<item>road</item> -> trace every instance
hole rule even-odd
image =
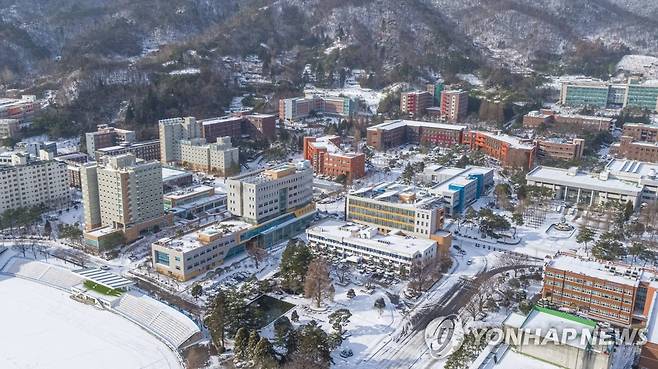
[[[369,357],[364,360],[365,367],[378,369],[387,368],[431,368],[436,364],[436,360],[432,359],[429,354],[424,335],[424,331],[428,324],[435,318],[452,314],[458,314],[463,307],[467,305],[470,300],[478,291],[477,286],[482,282],[498,274],[512,270],[538,266],[535,264],[518,265],[501,267],[483,271],[471,280],[460,278],[431,308],[419,312],[414,318],[408,333],[398,340],[393,340]]]

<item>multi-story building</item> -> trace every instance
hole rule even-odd
[[[347,209],[346,219],[358,223],[375,226],[383,232],[387,233],[392,231],[399,230],[408,235],[439,240],[443,238],[437,236],[443,227],[445,202],[438,196],[431,194],[427,191],[416,187],[392,183],[385,183],[372,187],[368,187],[350,192],[347,197],[346,209]]]
[[[647,318],[654,295],[658,287],[658,283],[654,281],[656,274],[655,270],[627,264],[586,259],[570,254],[558,254],[545,265],[542,294],[542,300],[553,306],[567,308],[596,320],[605,322],[619,326],[629,326]]]
[[[494,186],[494,170],[490,168],[478,167],[474,166],[466,168],[446,167],[434,164],[426,166],[421,176],[422,181],[430,185],[429,192],[444,199],[446,212],[451,215],[461,212],[488,192]]]
[[[10,209],[43,205],[52,208],[62,207],[70,203],[70,198],[67,171],[67,165],[62,162],[53,160],[53,155],[42,150],[39,158],[32,157],[28,154],[17,152],[5,152],[0,154],[0,214]]]
[[[240,235],[240,246],[256,244],[261,247],[270,247],[291,238],[304,231],[314,219],[316,213],[312,197],[312,185],[313,173],[309,161],[301,161],[281,165],[268,169],[260,170],[230,178],[226,181],[228,210],[234,215],[254,226]],[[240,252],[239,248],[230,252],[230,254]]]
[[[14,139],[18,137],[20,132],[19,119],[0,119],[0,139],[10,138]]]
[[[184,218],[191,216],[195,216],[200,213],[204,212],[208,214],[215,214],[227,211],[227,195],[223,192],[216,192],[215,187],[201,185],[197,185],[180,190],[165,194],[163,199],[165,211],[173,213],[175,217]]]
[[[569,131],[579,131],[584,130],[597,132],[600,131],[613,131],[615,124],[615,119],[608,117],[582,115],[578,114],[559,114],[549,109],[540,109],[542,110],[530,112],[523,117],[523,126],[526,128],[537,128],[543,125],[548,128],[554,128]]]
[[[581,159],[584,151],[584,139],[574,138],[570,141],[559,138],[544,138],[534,141],[537,148],[537,157],[540,159],[550,159],[568,161],[578,160]]]
[[[341,140],[339,136],[324,136],[319,138],[313,137],[304,137],[304,159],[310,161],[315,173],[336,177],[344,175],[348,183],[365,176],[365,155],[362,153],[348,153],[343,151],[340,147]]]
[[[85,133],[87,153],[90,157],[95,158],[96,152],[97,151],[104,148],[115,146],[121,143],[131,143],[136,141],[136,136],[135,131],[121,129],[109,126],[105,124],[97,125],[97,131]]]
[[[536,146],[531,143],[528,143],[516,137],[504,134],[480,131],[471,131],[464,135],[464,143],[469,145],[472,150],[480,150],[485,154],[499,161],[503,167],[507,167],[524,168],[528,169],[533,167],[534,159],[536,151]]]
[[[205,138],[200,138],[189,140],[181,140],[181,163],[183,166],[190,167],[194,170],[224,176],[230,176],[240,173],[239,154],[239,149],[231,145],[231,137],[218,137],[215,143],[206,144]]]
[[[576,168],[564,169],[541,166],[535,168],[526,175],[527,184],[545,187],[553,190],[555,198],[565,201],[569,203],[590,205],[615,200],[625,202],[630,201],[637,207],[644,203],[655,202],[658,198],[658,164],[631,160],[621,160],[615,159],[607,163],[603,171],[599,173],[587,173],[581,172]]]
[[[356,112],[356,105],[355,101],[348,97],[338,96],[330,96],[308,95],[309,96],[295,98],[283,99],[279,101],[279,119],[291,121],[305,118],[311,115],[311,113],[321,113],[343,117],[352,117]]]
[[[592,106],[600,108],[633,108],[644,109],[652,111],[658,111],[658,85],[654,84],[639,84],[631,80],[628,82],[619,84],[589,80],[585,81],[566,82],[562,83],[560,98],[560,104],[573,107],[582,106]]]
[[[241,221],[226,221],[173,238],[163,238],[155,242],[151,246],[153,265],[157,272],[173,277],[180,281],[185,281],[214,269],[223,263],[224,258],[234,249],[240,245],[240,234],[252,226]]]
[[[22,95],[20,99],[6,98],[0,98],[0,119],[17,119],[21,128],[30,124],[36,112],[40,110],[41,106],[35,95]]]
[[[412,91],[408,92],[402,92],[400,100],[400,113],[407,114],[413,117],[421,117],[425,114],[425,110],[432,105],[433,96],[429,92],[425,91]]]
[[[202,137],[206,139],[207,142],[215,142],[218,138],[230,136],[233,139],[238,139],[242,137],[242,127],[244,118],[240,116],[224,116],[226,117],[221,117],[205,119],[200,121],[202,125]]]
[[[273,114],[260,114],[254,113],[252,114],[245,115],[242,124],[242,133],[250,136],[248,137],[261,138],[272,140],[276,138],[276,116]]]
[[[127,142],[121,143],[120,145],[107,147],[96,150],[95,159],[98,160],[105,156],[115,156],[128,153],[133,154],[136,158],[148,161],[160,161],[161,149],[159,140],[152,140],[150,141],[133,142],[135,143]]]
[[[461,90],[443,90],[441,93],[440,105],[441,111],[441,118],[453,123],[461,121],[466,118],[468,111],[468,92]]]
[[[125,242],[132,242],[146,232],[157,229],[171,222],[171,216],[165,216],[163,205],[162,171],[160,163],[139,161],[131,154],[124,154],[119,156],[105,157],[101,163],[91,163],[81,167],[81,176],[85,224],[85,240],[88,245],[97,249],[102,249],[113,246],[112,244],[122,240],[115,235],[119,232]]]
[[[440,82],[436,82],[438,83],[428,84],[426,86],[426,91],[430,93],[431,96],[432,94],[432,104],[430,105],[440,107],[441,101],[440,103],[441,93],[444,89],[444,83]]]
[[[193,117],[186,117],[184,118],[174,118],[164,119],[159,121],[159,137],[161,154],[160,159],[163,164],[178,163],[181,159],[180,141],[193,139],[202,137],[202,124]]]
[[[631,136],[621,136],[620,142],[612,144],[610,148],[610,153],[614,155],[615,157],[648,162],[658,162],[658,142],[635,141]]]
[[[311,203],[312,199],[312,189],[313,171],[308,161],[301,161],[294,164],[286,164],[272,168],[248,173],[234,177],[229,178],[226,182],[228,198],[228,208],[231,213],[242,218],[248,222],[257,224],[276,217]]]
[[[449,254],[449,249],[445,247],[440,251],[436,241],[423,238],[407,237],[391,234],[382,234],[375,227],[330,219],[327,219],[306,230],[306,234],[310,246],[342,255],[349,260],[359,263],[363,262],[394,265],[401,272],[409,272],[414,265],[419,264],[423,266],[430,265],[441,257]]]
[[[414,144],[431,145],[446,147],[462,144],[466,127],[458,125],[408,120],[395,120],[386,122],[367,128],[367,141],[368,145],[373,147],[377,150],[385,150],[408,143]]]
[[[192,185],[194,181],[194,176],[192,172],[187,171],[163,166],[162,169],[162,179],[163,189],[165,193],[177,190],[188,187]]]
[[[55,157],[55,160],[63,162],[67,165],[67,169],[69,184],[70,187],[81,188],[81,184],[80,169],[81,165],[88,162],[88,155],[84,153],[80,152],[75,152],[77,153],[72,153]]]
[[[635,141],[654,142],[658,142],[658,125],[645,124],[639,123],[624,123],[622,135],[630,137]]]

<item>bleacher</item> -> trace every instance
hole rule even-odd
[[[17,276],[34,280],[60,288],[69,289],[81,283],[82,279],[70,271],[66,269],[38,261],[18,258],[15,258],[9,262],[4,271]]]
[[[119,300],[114,306],[114,309],[121,313],[145,328],[151,331],[177,348],[200,330],[188,317],[172,308],[160,302],[138,292],[130,291],[123,294]]]

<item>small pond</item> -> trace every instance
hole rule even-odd
[[[248,307],[254,314],[257,328],[262,328],[268,325],[294,307],[295,305],[267,295],[262,295],[248,305]]]

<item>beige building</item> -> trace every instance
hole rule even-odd
[[[206,140],[202,138],[187,140],[182,140],[180,144],[181,158],[181,165],[190,167],[194,170],[215,174],[222,176],[228,176],[238,174],[240,170],[239,161],[239,149],[232,146],[231,139],[229,136],[218,138],[216,143],[206,144]]]
[[[138,161],[131,153],[117,156],[104,158],[104,162],[99,164],[89,164],[81,167],[81,178],[84,207],[86,238],[89,245],[98,248],[103,248],[98,237],[106,236],[108,229],[122,232],[126,242],[131,242],[138,238],[141,233],[160,227],[167,223],[164,212],[163,201],[162,174],[161,167],[158,162],[148,162]],[[98,227],[106,228],[102,231],[94,232]]]
[[[253,172],[230,178],[226,181],[228,200],[228,210],[233,214],[241,217],[248,222],[256,224],[269,220],[306,205],[312,201],[312,189],[313,171],[308,161],[300,161],[294,164],[285,164],[272,168]]]
[[[240,234],[251,226],[247,223],[236,221],[226,221],[173,238],[163,238],[155,242],[151,246],[153,265],[157,272],[173,277],[180,281],[188,280],[215,268],[222,264],[224,259],[230,250],[238,246],[240,242]]]
[[[10,209],[43,205],[49,207],[62,207],[70,202],[67,167],[65,163],[52,160],[52,155],[42,150],[40,158],[33,158],[27,154],[16,152],[7,152],[0,154],[0,214]]]
[[[20,132],[19,121],[16,119],[0,119],[0,139],[11,138],[17,138]]]
[[[160,120],[159,123],[160,159],[163,164],[176,163],[181,162],[181,151],[180,142],[183,140],[190,140],[202,137],[202,123],[193,117],[186,117],[184,118],[175,118]]]
[[[103,124],[97,126],[97,132],[89,132],[85,134],[85,137],[87,152],[90,157],[94,158],[97,150],[117,145],[121,143],[131,143],[136,141],[136,135],[135,131],[120,129]]]

